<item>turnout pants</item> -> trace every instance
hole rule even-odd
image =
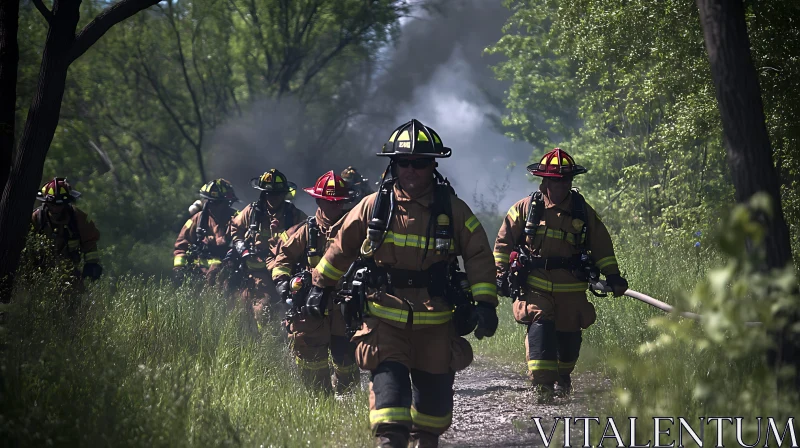
[[[360,376],[358,367],[355,362],[355,344],[349,341],[345,335],[345,327],[341,313],[338,308],[329,311],[328,315],[324,318],[297,318],[289,323],[289,338],[291,342],[292,351],[302,379],[307,386],[327,391],[334,390],[338,393],[346,393],[358,384]],[[331,360],[329,365],[329,351]],[[331,366],[333,371],[331,376]]]
[[[251,320],[259,325],[268,319],[271,309],[271,305],[279,300],[279,296],[274,283],[271,277],[272,271],[265,268],[259,269],[249,269],[248,273],[250,280],[248,287],[243,288],[241,292],[241,298],[246,312]]]
[[[585,292],[577,293],[546,293],[528,289],[513,305],[514,317],[520,323],[528,326],[525,342],[527,362],[529,377],[534,385],[541,384],[552,384],[559,380],[559,376],[571,374],[577,362],[582,341],[582,329],[586,329],[596,321],[594,306],[587,300]]]
[[[403,328],[374,317],[368,317],[353,339],[356,343],[356,359],[360,367],[371,372],[370,393],[370,422],[373,433],[383,446],[406,446],[410,437],[423,446],[437,446],[439,436],[451,426],[452,418],[455,371],[466,368],[472,362],[472,350],[465,338],[456,337],[452,321],[441,324],[421,326],[412,326],[411,321],[405,323]]]

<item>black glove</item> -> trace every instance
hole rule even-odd
[[[499,296],[509,297],[511,293],[510,292],[510,286],[507,273],[502,273],[496,279],[497,292]]]
[[[90,279],[94,281],[98,280],[101,276],[103,271],[102,267],[96,263],[91,262],[84,264],[82,273],[82,277]]]
[[[281,300],[285,303],[291,298],[291,294],[290,283],[289,278],[285,276],[276,279],[276,289],[278,293]]]
[[[232,248],[227,251],[225,256],[222,261],[225,262],[235,259],[237,257],[238,253],[235,249]]]
[[[316,286],[312,286],[308,294],[304,311],[306,315],[313,317],[324,317],[327,308],[328,290]]]
[[[478,301],[474,311],[477,319],[477,327],[474,334],[476,338],[480,340],[484,337],[490,337],[494,335],[498,326],[498,319],[496,311],[496,306],[482,301]]]
[[[459,336],[465,336],[473,332],[477,325],[477,316],[475,310],[476,305],[470,302],[470,303],[461,304],[455,307],[452,320],[457,334]]]
[[[611,287],[613,292],[614,297],[619,297],[624,295],[624,294],[629,288],[627,280],[618,274],[609,274],[611,275],[606,275],[607,285]]]

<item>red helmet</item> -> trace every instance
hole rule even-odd
[[[37,200],[49,203],[62,204],[72,202],[82,194],[72,189],[66,178],[59,178],[57,177],[46,183],[37,194]]]
[[[531,174],[543,177],[554,177],[556,178],[571,177],[581,174],[586,173],[587,169],[575,163],[573,158],[565,151],[559,148],[556,148],[544,155],[540,162],[529,165],[527,169]]]
[[[314,187],[304,188],[304,191],[316,198],[337,202],[342,201],[349,201],[351,198],[351,192],[342,178],[331,170],[320,177],[316,182]]]

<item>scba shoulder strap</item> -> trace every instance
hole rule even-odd
[[[209,212],[207,206],[207,201],[201,210],[199,219],[195,234],[195,244],[200,245],[205,243],[205,238],[207,234],[208,230],[208,216]]]
[[[306,255],[306,260],[309,267],[316,266],[320,260],[321,252],[319,245],[321,234],[321,230],[314,216],[312,216],[307,218],[306,227],[307,236]]]
[[[581,230],[577,236],[576,245],[580,252],[585,253],[588,241],[588,230],[586,204],[585,199],[579,192],[580,191],[576,188],[571,189],[572,197],[572,207],[571,214],[573,221],[573,226],[578,221],[580,222]]]
[[[528,211],[524,230],[520,237],[519,246],[524,245],[526,237],[534,238],[538,227],[544,215],[544,206],[543,195],[541,191],[535,191],[529,196]],[[573,222],[580,221],[581,225],[581,230],[577,236],[576,247],[582,252],[584,252],[588,242],[588,232],[587,215],[585,199],[576,187],[571,189],[572,200],[571,215]]]
[[[434,171],[436,182],[434,189],[434,200],[431,207],[431,215],[425,236],[427,241],[432,233],[435,238],[435,251],[440,254],[449,252],[451,241],[454,237],[452,205],[450,197],[457,195],[447,179],[442,177],[438,171]],[[381,245],[390,227],[394,212],[395,204],[394,186],[395,178],[388,178],[381,183],[368,225],[367,236],[363,249],[369,244],[368,250],[362,250],[362,255],[371,256]],[[428,243],[424,250],[427,256]]]

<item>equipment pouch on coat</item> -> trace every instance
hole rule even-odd
[[[532,306],[527,301],[523,299],[514,301],[512,305],[513,310],[513,314],[516,321],[521,324],[529,324],[533,318],[533,314],[531,308]]]
[[[458,336],[454,336],[451,340],[451,355],[450,368],[455,372],[466,369],[473,361],[473,350],[470,343],[465,338]]]
[[[590,326],[595,322],[597,317],[595,308],[593,304],[586,299],[579,308],[580,318],[579,324],[582,329],[586,329]]]
[[[368,317],[364,319],[361,329],[356,332],[350,342],[356,343],[355,357],[357,365],[364,370],[375,370],[380,362],[378,344],[379,345],[377,327],[382,324],[379,319],[372,317]]]
[[[554,305],[552,297],[543,295],[536,292],[528,291],[512,304],[512,308],[515,320],[521,324],[527,325],[538,319],[553,319],[555,312]]]

